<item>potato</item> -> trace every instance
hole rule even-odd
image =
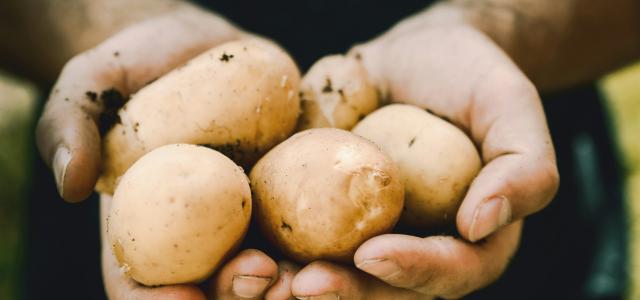
[[[183,66],[171,72],[142,89],[118,112],[120,123],[115,125],[104,138],[103,153],[103,172],[96,187],[99,192],[110,193],[114,190],[116,179],[134,162],[145,153],[165,144],[180,143],[207,145],[222,152],[246,168],[269,149],[292,134],[299,114],[299,103],[298,92],[300,76],[296,65],[286,53],[271,42],[257,38],[226,43],[203,53]]]
[[[301,83],[301,96],[302,114],[299,121],[297,130],[324,127],[333,127],[349,130],[360,120],[379,106],[379,99],[377,91],[372,82],[368,79],[366,71],[357,58],[349,56],[333,55],[323,58],[315,63],[304,77]]]
[[[399,222],[412,227],[425,229],[443,226],[453,223],[459,206],[470,184],[481,168],[481,160],[473,143],[462,131],[453,125],[419,108],[409,105],[395,104],[378,109],[364,119],[353,128],[353,132],[372,141],[381,147],[398,165],[405,189],[405,208]]]
[[[107,234],[116,258],[122,269],[133,279],[145,285],[159,285],[197,282],[209,276],[226,256],[239,244],[247,231],[251,212],[251,194],[248,179],[241,169],[225,156],[213,150],[195,145],[174,144],[160,147],[141,157],[124,175],[114,194],[107,221]]]
[[[255,217],[264,235],[290,258],[304,263],[319,259],[325,259],[344,262],[352,261],[355,250],[367,239],[390,231],[397,221],[403,207],[403,190],[397,168],[388,156],[372,143],[347,131],[327,128],[306,130],[293,136],[267,153],[254,167],[250,174],[254,203]]]

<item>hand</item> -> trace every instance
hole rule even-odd
[[[469,188],[456,217],[457,230],[466,241],[448,237],[432,237],[422,238],[403,235],[383,235],[367,241],[356,252],[354,263],[361,270],[375,277],[362,274],[350,269],[322,262],[309,265],[295,277],[292,288],[295,296],[309,296],[329,293],[350,299],[389,299],[389,294],[395,294],[392,299],[436,297],[456,298],[485,286],[499,277],[506,267],[518,244],[523,218],[545,207],[555,194],[559,181],[554,152],[541,103],[535,87],[496,44],[445,6],[435,6],[424,13],[408,19],[377,39],[353,49],[348,54],[360,59],[370,78],[386,99],[427,108],[458,126],[470,136],[480,150],[484,166]],[[323,282],[323,285],[307,286],[310,282]]]
[[[315,262],[305,267],[296,274],[291,287],[293,295],[301,299],[356,299],[379,300],[390,299],[407,300],[411,299],[458,298],[489,284],[501,275],[517,248],[521,231],[522,221],[518,221],[500,229],[481,243],[474,243],[448,236],[435,236],[423,238],[398,234],[382,235],[371,239],[363,244],[355,254],[354,262],[359,270],[322,261]]]
[[[37,127],[36,137],[39,150],[44,161],[52,167],[60,195],[67,201],[74,202],[83,200],[92,192],[99,174],[100,166],[100,115],[110,103],[104,103],[104,96],[118,94],[125,99],[145,85],[205,50],[224,42],[241,38],[246,35],[219,17],[191,6],[180,5],[170,13],[136,24],[113,36],[94,48],[76,56],[65,65],[51,93]]]
[[[206,299],[205,293],[209,295],[209,299],[252,299],[283,300],[291,298],[291,283],[298,270],[297,265],[284,261],[277,263],[259,250],[249,249],[242,251],[221,267],[206,285],[208,290],[204,291],[195,285],[178,285],[155,287],[147,287],[139,284],[126,276],[120,269],[106,237],[106,219],[111,201],[111,197],[107,195],[101,195],[102,259],[102,265],[105,288],[109,299],[120,300],[134,299],[138,300],[151,299],[194,300]]]
[[[191,7],[182,7],[169,14],[155,18],[133,26],[114,36],[92,49],[77,56],[67,63],[53,90],[37,129],[37,140],[40,151],[45,161],[52,166],[60,194],[66,201],[80,201],[87,197],[92,191],[99,173],[100,161],[100,115],[106,106],[101,96],[103,91],[115,89],[126,98],[146,84],[201,52],[228,40],[242,38],[245,34],[214,15]],[[219,268],[206,292],[194,285],[181,285],[157,287],[143,287],[121,273],[104,233],[102,258],[105,287],[110,299],[205,299],[205,293],[216,299],[258,299],[264,296],[268,299],[290,299],[290,282],[297,269],[294,265],[286,262],[277,263],[259,250],[245,250]],[[110,196],[102,195],[101,208],[104,220],[111,200]]]

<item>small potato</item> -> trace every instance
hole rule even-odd
[[[481,168],[481,162],[478,152],[469,138],[457,127],[415,106],[398,104],[394,104],[379,109],[368,116],[353,128],[353,132],[372,141],[381,147],[398,164],[405,189],[405,207],[400,222],[415,228],[429,229],[454,223],[457,211],[470,184]]]
[[[211,149],[194,145],[174,144],[158,148],[141,157],[124,175],[114,194],[107,221],[107,234],[116,258],[124,272],[133,279],[145,285],[160,285],[198,282],[209,276],[226,256],[230,254],[241,241],[247,231],[251,212],[251,195],[248,179],[241,169],[225,156]]]
[[[299,114],[299,103],[298,92],[300,76],[296,65],[288,55],[276,45],[268,41],[259,39],[249,39],[226,43],[203,53],[183,66],[171,72],[142,89],[118,112],[118,123],[106,135],[103,142],[103,171],[96,188],[100,192],[112,194],[117,179],[142,155],[162,145],[180,143],[206,145],[229,156],[237,163],[248,168],[265,152],[292,134]]]
[[[304,77],[301,84],[301,96],[302,114],[299,121],[297,130],[324,127],[334,127],[349,130],[360,120],[379,106],[379,99],[377,91],[367,76],[367,72],[361,64],[359,60],[354,57],[339,55],[331,55],[323,58],[314,64]]]
[[[303,263],[319,259],[347,262],[351,262],[356,249],[367,239],[390,231],[397,221],[403,206],[403,191],[397,168],[388,156],[381,151],[372,143],[347,131],[326,128],[306,130],[293,136],[267,153],[254,167],[250,175],[252,191],[254,196],[255,217],[264,235],[290,258]]]

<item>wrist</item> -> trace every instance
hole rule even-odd
[[[449,0],[448,5],[460,11],[464,22],[480,31],[494,41],[518,66],[525,74],[538,84],[544,81],[543,74],[548,73],[546,69],[554,65],[560,52],[564,45],[572,17],[572,1],[555,1],[552,6],[549,1],[541,1],[483,0]]]

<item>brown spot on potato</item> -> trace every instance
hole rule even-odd
[[[114,255],[116,258],[118,262],[123,262],[124,255],[124,251],[122,246],[119,240],[116,241],[116,242],[112,244],[112,248]]]
[[[90,101],[95,102],[97,99],[97,93],[96,93],[92,91],[86,91],[85,94]]]
[[[382,171],[378,170],[373,170],[372,175],[375,181],[383,187],[384,187],[390,184],[392,179],[391,178],[389,175]]]
[[[235,56],[232,54],[226,54],[226,52],[223,52],[222,56],[218,59],[221,61],[224,62],[228,62]]]
[[[281,229],[282,229],[286,231],[290,232],[292,231],[292,227],[282,219],[281,222],[281,227],[280,225]]]
[[[347,101],[343,90],[342,89],[338,89],[337,91],[340,97],[340,101],[343,103],[346,103]],[[353,107],[355,106],[350,105],[351,108],[355,110],[357,110],[358,109]]]
[[[408,146],[410,147],[415,143],[416,137],[413,137],[409,142]]]
[[[333,89],[331,79],[327,77],[325,83],[325,85],[322,90],[323,93],[329,93],[333,92]]]

